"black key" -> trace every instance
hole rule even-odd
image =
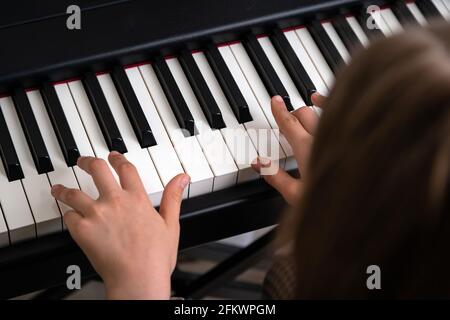
[[[4,168],[9,181],[13,181],[25,178],[17,155],[10,135],[8,129],[7,125],[0,107],[0,156],[3,163]]]
[[[425,18],[430,19],[439,18],[444,19],[444,18],[431,0],[418,0],[420,1],[415,1],[415,3],[419,9],[425,17]]]
[[[339,67],[340,66],[345,64],[339,52],[334,45],[332,41],[323,27],[320,21],[314,21],[307,26],[307,27],[312,36],[323,55],[333,72],[336,72]]]
[[[42,86],[42,97],[54,130],[64,157],[66,162],[69,167],[76,165],[77,161],[80,156],[79,151],[66,118],[60,102],[53,84],[47,83]]]
[[[371,40],[375,40],[378,38],[385,37],[383,33],[379,27],[377,26],[376,22],[372,16],[372,15],[367,12],[368,10],[366,5],[359,13],[355,16],[367,37]]]
[[[191,136],[195,134],[195,126],[193,117],[189,110],[187,105],[177,84],[164,58],[162,57],[156,57],[154,64],[154,69],[167,98],[173,112],[177,120],[180,127],[188,131]]]
[[[183,50],[179,57],[179,61],[194,92],[206,118],[211,128],[220,129],[226,127],[220,110],[199,69],[191,52],[187,50]]]
[[[206,56],[213,71],[229,103],[233,112],[239,123],[245,123],[253,120],[251,116],[249,108],[240,90],[222,56],[218,48],[213,44],[211,44],[207,47]]]
[[[349,24],[345,16],[338,16],[337,18],[333,19],[332,23],[336,31],[349,52],[351,53],[355,50],[362,48],[363,46],[359,39]]]
[[[28,143],[37,171],[40,174],[47,173],[53,171],[53,166],[46,147],[41,134],[29,101],[25,91],[22,89],[16,89],[13,94],[13,98],[17,114]]]
[[[112,77],[126,112],[138,140],[142,148],[145,148],[153,146],[157,144],[149,124],[142,109],[135,93],[124,68],[120,66],[116,66],[113,70]]]
[[[399,21],[402,25],[410,25],[419,26],[418,22],[412,13],[407,6],[406,2],[402,1],[398,1],[393,4],[391,8],[393,12]]]
[[[271,97],[278,95],[282,97],[289,111],[293,111],[294,110],[287,91],[280,80],[275,71],[269,60],[265,54],[256,36],[250,33],[243,42],[244,46],[246,49],[254,65],[268,92]]]
[[[273,32],[270,37],[274,46],[278,53],[283,63],[290,75],[295,85],[299,91],[302,96],[304,100],[308,105],[312,105],[311,96],[313,93],[317,91],[312,81],[301,63],[283,32],[283,31],[277,28]]]
[[[95,73],[89,71],[83,79],[83,84],[95,115],[99,124],[107,145],[110,151],[116,151],[122,153],[126,153],[127,149],[110,109],[99,82]]]

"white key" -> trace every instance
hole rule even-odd
[[[191,183],[189,189],[189,197],[193,197],[212,192],[214,180],[214,176],[195,136],[184,137],[183,130],[179,126],[177,121],[174,116],[163,90],[151,65],[147,64],[139,67],[144,80],[153,100],[161,119],[170,138],[186,173],[191,177]]]
[[[239,170],[238,177],[238,183],[244,182],[258,178],[259,176],[251,167],[251,162],[257,158],[257,152],[243,125],[239,124],[213,72],[203,52],[192,54],[209,88],[222,114],[226,127],[220,130],[227,145]]]
[[[72,169],[73,168],[68,168],[64,158],[48,115],[40,93],[38,90],[27,91],[27,95],[37,123],[40,129],[42,136],[47,148],[48,153],[53,165],[54,171],[48,173],[49,179],[52,185],[61,184],[68,188],[80,189]],[[72,209],[58,200],[58,202],[62,213],[64,213]]]
[[[238,43],[230,46],[233,53],[249,83],[270,125],[274,129],[279,129],[271,110],[271,98],[251,61],[242,44]],[[278,131],[276,131],[278,137],[286,158],[285,169],[289,170],[297,167],[297,163],[293,157],[293,152],[291,147],[285,137]]]
[[[55,86],[55,89],[63,110],[65,114],[75,141],[81,156],[88,156],[95,157],[95,155],[84,127],[73,99],[69,88],[67,84],[60,84]],[[94,199],[97,199],[99,195],[96,187],[90,175],[76,165],[73,168],[81,190]]]
[[[306,28],[302,27],[295,30],[296,33],[307,52],[310,58],[321,75],[327,86],[330,90],[333,86],[335,77],[333,73],[309,32]]]
[[[330,22],[322,22],[322,25],[324,29],[333,43],[339,53],[345,62],[348,63],[350,62],[350,54],[333,26]]]
[[[107,146],[97,121],[82,83],[81,81],[74,81],[68,83],[69,88],[86,132],[87,134],[96,157],[101,158],[107,161],[109,153],[109,150]],[[111,170],[117,181],[119,180],[114,170],[111,167]]]
[[[222,46],[218,48],[233,77],[241,91],[242,94],[249,108],[253,120],[249,122],[244,123],[244,126],[257,151],[260,156],[271,160],[275,168],[276,166],[284,167],[286,156],[278,140],[277,135],[270,125],[268,121],[242,71],[229,46]]]
[[[152,146],[147,149],[150,155],[164,187],[166,186],[172,178],[179,174],[184,172],[183,168],[180,162],[166,131],[142,77],[138,67],[135,67],[126,69],[126,73],[133,88],[137,98],[149,124],[155,138],[157,145]],[[184,198],[187,198],[188,194],[188,188],[186,188],[184,192]]]
[[[6,224],[4,220],[2,209],[0,207],[0,248],[3,247],[5,247],[9,245],[9,237],[8,230]]]
[[[446,20],[450,20],[450,12],[445,5],[443,0],[431,0],[431,1],[435,6],[440,13]]]
[[[406,4],[408,8],[419,23],[420,25],[425,26],[429,23],[427,21],[426,19],[421,12],[415,3],[411,2],[406,3]]]
[[[30,151],[28,147],[26,138],[23,132],[11,98],[6,98],[1,101],[2,110],[18,157],[24,174],[24,178],[22,182],[24,188],[33,214],[36,225],[37,237],[62,230],[62,224],[61,215],[55,199],[51,195],[50,190],[51,186],[46,174],[38,174]]]
[[[450,13],[450,0],[442,0],[444,5],[449,13]]]
[[[296,31],[290,30],[292,31],[283,32],[298,58],[302,64],[314,85],[317,91],[323,95],[328,94],[328,89],[324,81],[309,56],[295,32]]]
[[[347,16],[346,19],[352,29],[355,33],[358,38],[363,45],[364,47],[368,47],[370,43],[369,39],[368,38],[364,32],[361,26],[357,20],[354,16]]]
[[[383,17],[383,18],[388,25],[390,29],[391,29],[393,33],[398,33],[403,31],[404,30],[402,26],[395,15],[394,14],[391,9],[387,8],[382,10],[381,9],[381,13]]]
[[[219,130],[215,130],[211,129],[188,81],[177,59],[173,58],[167,60],[168,66],[181,92],[194,119],[195,126],[198,133],[196,137],[214,174],[215,178],[213,189],[214,191],[226,188],[234,185],[237,181],[237,176],[238,170],[232,156],[229,151],[225,143]]]
[[[385,36],[391,36],[393,32],[392,31],[391,29],[384,18],[384,16],[383,11],[386,9],[380,9],[382,10],[375,11],[370,13],[370,14],[373,18],[375,22],[379,28]]]
[[[2,162],[0,160],[0,203],[9,232],[11,244],[19,242],[23,240],[31,239],[36,237],[34,220],[27,199],[24,189],[20,180],[9,182]],[[0,103],[3,110],[4,99],[11,99],[9,98],[1,98]]]
[[[104,74],[97,77],[106,99],[128,151],[126,154],[127,159],[134,164],[138,171],[146,191],[149,195],[153,205],[158,206],[161,200],[163,190],[163,186],[160,180],[151,158],[147,150],[142,149],[136,137],[123,105],[117,91],[114,86],[113,80],[109,74]]]
[[[295,110],[306,105],[290,76],[272,43],[268,37],[259,37],[258,40],[262,48],[274,69],[288,93],[292,104]]]

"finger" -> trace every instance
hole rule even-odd
[[[177,228],[179,225],[179,220],[180,208],[182,200],[184,190],[187,186],[189,184],[190,178],[187,174],[179,174],[170,181],[165,188],[163,194],[160,206],[160,214],[166,222],[170,228]]]
[[[101,196],[109,195],[114,192],[117,192],[120,188],[109,167],[105,160],[99,158],[91,157],[80,157],[78,160],[77,165],[82,169],[92,176],[94,182]]]
[[[269,175],[262,175],[263,179],[270,185],[274,188],[281,194],[288,204],[293,205],[298,201],[300,191],[301,181],[290,176],[285,170],[279,169],[275,174]],[[266,159],[263,161],[259,160],[251,166],[257,171],[260,172],[262,167],[266,166],[270,166],[270,160]]]
[[[77,212],[73,210],[69,211],[67,211],[63,216],[64,223],[67,227],[70,232],[74,231],[75,230],[77,225],[80,223],[83,218],[83,216]]]
[[[119,177],[121,186],[125,190],[136,192],[145,190],[142,182],[138,172],[134,165],[126,159],[126,157],[118,152],[114,151],[110,153],[108,158],[111,165],[114,169]]]
[[[324,96],[317,92],[316,92],[311,95],[311,100],[314,105],[319,107],[323,108],[324,105],[327,98],[327,97]]]
[[[95,201],[83,192],[77,189],[73,189],[67,188],[61,185],[54,185],[51,190],[52,196],[59,201],[60,201],[79,212],[84,216],[88,215]]]
[[[283,100],[280,96],[274,96],[271,101],[271,106],[272,112],[276,121],[281,132],[286,138],[291,146],[294,147],[298,141],[302,140],[303,136],[308,133],[303,127],[298,119],[292,114],[288,111],[285,104]]]
[[[317,115],[311,108],[307,107],[303,107],[298,109],[291,113],[300,121],[301,124],[306,130],[309,134],[314,135],[318,125],[319,119]]]

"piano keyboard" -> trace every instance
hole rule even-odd
[[[177,56],[157,57],[151,62],[126,67],[118,66],[104,73],[87,73],[81,78],[59,83],[44,83],[39,88],[17,89],[0,99],[0,247],[63,230],[62,215],[68,208],[51,198],[50,187],[57,184],[80,189],[95,198],[98,194],[90,177],[75,165],[78,156],[94,156],[106,159],[109,152],[114,150],[124,153],[138,169],[150,198],[155,206],[159,205],[164,186],[177,174],[184,172],[191,176],[191,184],[183,197],[188,198],[231,187],[237,184],[259,178],[251,168],[251,163],[258,155],[269,158],[287,170],[297,168],[292,149],[279,131],[270,109],[270,97],[276,95],[281,95],[290,111],[310,104],[310,95],[316,91],[326,95],[333,86],[336,71],[343,65],[349,63],[353,52],[359,48],[367,47],[376,36],[390,36],[401,31],[408,25],[426,25],[433,17],[450,20],[450,0],[427,0],[414,2],[397,2],[372,15],[380,29],[370,30],[366,23],[368,16],[364,10],[362,14],[339,16],[330,20],[314,21],[306,25],[282,30],[278,29],[266,35],[249,35],[236,42],[208,46],[199,51],[181,51]]]

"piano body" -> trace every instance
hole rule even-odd
[[[75,1],[81,7],[81,30],[70,30],[66,27],[68,0],[35,2],[18,0],[4,4],[0,14],[0,152],[0,297],[9,297],[65,283],[67,265],[80,265],[84,278],[95,274],[86,258],[64,229],[60,215],[66,208],[49,197],[50,186],[59,183],[81,189],[94,197],[96,192],[91,180],[75,165],[79,154],[105,158],[110,150],[122,151],[136,164],[153,203],[158,205],[164,185],[177,173],[186,172],[193,179],[182,206],[180,249],[184,249],[276,224],[284,204],[279,195],[262,182],[250,167],[250,158],[259,154],[272,157],[288,170],[296,170],[291,148],[279,133],[269,108],[270,95],[282,95],[290,111],[310,103],[309,95],[316,90],[325,94],[331,89],[337,69],[350,61],[352,52],[368,45],[373,39],[399,32],[407,25],[425,25],[432,19],[450,19],[450,0],[385,1],[327,0],[289,0],[271,1],[253,0],[177,1],[111,0]],[[267,153],[260,141],[269,140],[279,149],[275,155]],[[368,13],[368,5],[380,5],[381,12]],[[239,160],[238,150],[248,151],[246,160]],[[258,129],[267,133],[263,139],[254,135]],[[220,157],[210,146],[222,147]],[[380,28],[371,28],[373,21]]]

